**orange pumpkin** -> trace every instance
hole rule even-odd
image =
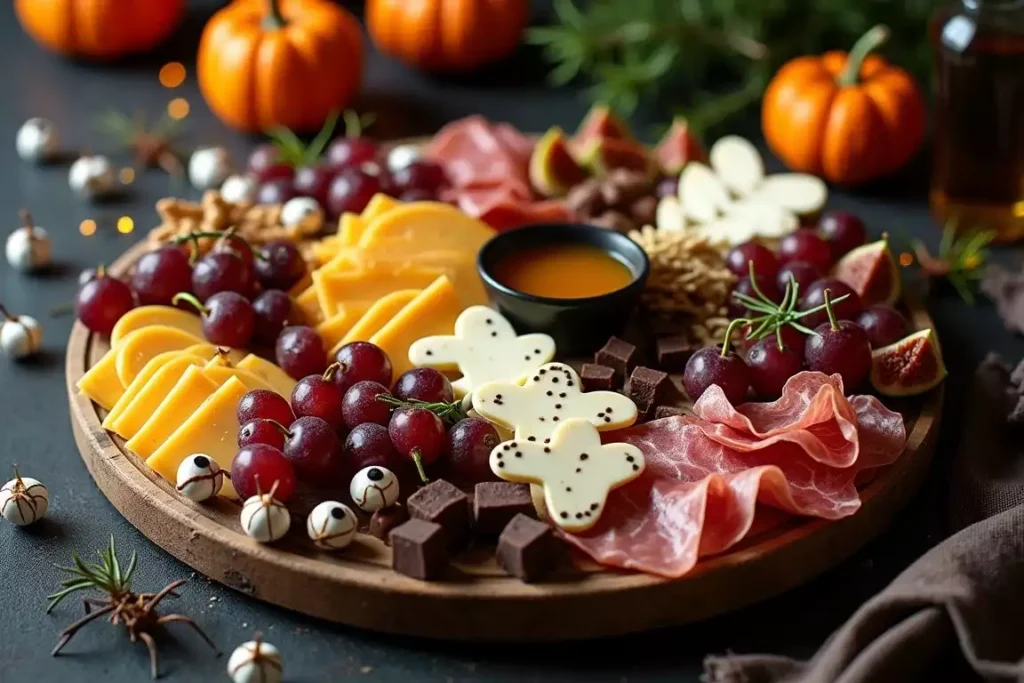
[[[358,21],[348,11],[327,0],[237,0],[215,14],[204,29],[197,59],[197,77],[202,94],[213,113],[227,125],[243,131],[258,132],[280,125],[296,131],[317,131],[331,112],[345,108],[359,90],[364,70],[363,40]]]
[[[907,72],[870,53],[888,38],[888,29],[878,25],[860,38],[848,54],[834,50],[821,56],[803,56],[790,61],[779,70],[767,87],[762,105],[762,130],[769,147],[792,170],[811,173],[837,184],[853,185],[897,171],[912,158],[923,140],[927,111],[918,86]]]
[[[102,60],[113,59],[127,54],[145,51],[157,45],[167,38],[179,24],[185,7],[185,0],[107,0],[100,2],[93,0],[15,0],[15,10],[22,27],[35,41],[52,51],[69,56]]]
[[[380,51],[390,55],[411,66],[428,71],[466,71],[507,56],[515,50],[520,41],[528,19],[529,0],[369,0],[366,4],[366,21],[369,34]]]

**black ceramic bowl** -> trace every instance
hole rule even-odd
[[[500,233],[487,242],[478,253],[478,268],[493,306],[508,319],[519,333],[537,332],[546,333],[554,338],[560,356],[576,356],[590,353],[601,347],[610,336],[620,333],[627,323],[638,302],[649,273],[649,261],[644,250],[627,236],[608,229],[582,224],[554,223],[534,225]],[[610,293],[586,298],[552,298],[533,295],[514,290],[500,282],[494,275],[497,263],[517,251],[562,244],[582,244],[595,246],[609,253],[627,266],[634,277],[629,285]]]

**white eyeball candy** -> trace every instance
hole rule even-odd
[[[25,315],[13,316],[6,315],[5,311],[0,306],[0,314],[5,316],[0,322],[0,350],[14,359],[19,360],[28,358],[39,352],[42,346],[43,334],[40,324],[34,318]]]
[[[371,513],[394,504],[399,500],[399,483],[397,477],[388,469],[377,466],[371,466],[361,469],[353,478],[350,485],[350,494],[355,503],[363,510]]]
[[[7,482],[0,490],[0,514],[8,521],[18,526],[26,526],[34,523],[44,517],[48,508],[48,491],[42,483],[35,479],[21,476],[15,466],[15,478]]]
[[[305,231],[318,230],[323,221],[323,212],[317,201],[310,197],[296,197],[286,202],[281,209],[280,220],[282,225],[286,227],[298,227]]]
[[[183,460],[177,471],[176,480],[176,489],[185,497],[196,502],[202,502],[210,499],[217,495],[223,487],[224,473],[217,462],[205,454],[198,453],[190,456]]]
[[[283,670],[283,661],[278,649],[271,644],[263,642],[257,637],[252,641],[247,642],[236,648],[229,659],[226,672],[234,683],[281,683]]]
[[[59,142],[58,132],[54,124],[46,119],[37,117],[29,119],[19,128],[16,138],[16,148],[18,156],[24,161],[36,163],[41,162],[53,157],[58,150]]]
[[[255,180],[249,176],[245,175],[231,175],[225,179],[220,189],[221,198],[227,202],[235,204],[250,204],[254,202],[256,197],[257,184]]]
[[[344,548],[350,544],[356,534],[358,521],[353,511],[346,505],[332,501],[325,501],[314,508],[307,519],[307,532],[310,538],[320,548],[328,550],[335,550]]]
[[[241,526],[247,535],[262,543],[270,543],[280,539],[287,533],[291,522],[290,513],[282,503],[273,498],[271,493],[255,495],[244,502],[240,518]]]
[[[188,174],[190,183],[197,189],[204,190],[215,188],[225,182],[232,170],[232,161],[229,151],[222,147],[217,146],[213,147],[200,147],[193,152],[188,162]]]
[[[23,210],[21,214],[23,226],[11,233],[7,238],[5,254],[8,262],[13,268],[25,272],[36,270],[46,266],[50,261],[50,239],[46,230],[33,224],[30,214]]]
[[[88,155],[81,157],[72,164],[69,171],[69,186],[75,193],[88,200],[95,200],[110,196],[116,192],[117,184],[112,164],[107,157],[99,155]]]

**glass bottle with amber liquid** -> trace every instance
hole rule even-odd
[[[935,134],[933,172],[930,196],[933,212],[943,224],[951,221],[961,229],[984,229],[996,231],[999,241],[1008,242],[1024,237],[1024,0],[960,0],[955,6],[939,12],[931,23],[931,37],[935,66]]]

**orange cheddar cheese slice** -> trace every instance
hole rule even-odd
[[[250,373],[262,379],[270,386],[272,390],[284,397],[290,399],[293,390],[297,382],[292,378],[281,368],[272,362],[253,354],[249,354],[236,364],[236,368]]]
[[[111,410],[124,393],[125,387],[118,377],[116,369],[116,353],[111,349],[91,368],[82,377],[77,384],[79,391],[105,410]]]
[[[316,329],[326,348],[332,348],[347,334],[352,327],[367,311],[374,302],[366,300],[348,302],[342,305],[336,314],[319,325]]]
[[[354,246],[358,245],[366,226],[361,216],[353,213],[344,213],[339,220],[339,227],[337,235],[339,238],[339,246]]]
[[[312,283],[309,287],[294,298],[295,305],[302,314],[307,324],[316,325],[324,320],[325,316],[320,307],[316,288]]]
[[[224,469],[230,471],[233,459],[238,450],[237,443],[237,434],[240,427],[236,415],[238,403],[249,390],[237,377],[231,377],[208,398],[180,425],[145,462],[168,481],[175,482],[178,466],[186,458],[195,453],[202,453],[212,458]],[[238,498],[229,479],[225,479],[221,495],[233,498]]]
[[[364,225],[368,226],[377,219],[392,210],[403,205],[401,201],[383,193],[377,193],[369,201],[360,216]]]
[[[318,272],[313,275],[321,309],[328,318],[338,313],[346,303],[361,301],[375,301],[388,294],[402,289],[421,289],[427,286],[444,272],[439,269],[410,264],[375,263],[366,269],[348,272]]]
[[[168,351],[181,350],[197,344],[203,343],[203,339],[182,330],[164,325],[152,325],[128,334],[114,349],[116,356],[116,371],[123,387],[128,387],[150,360],[160,354]]]
[[[465,214],[453,206],[438,202],[413,202],[392,210],[379,217],[364,230],[357,245],[362,248],[381,248],[393,250],[412,256],[419,252],[441,249],[459,250],[474,253],[478,252],[481,246],[497,233],[483,222]]]
[[[184,356],[192,356],[196,365],[203,365],[208,359],[202,355],[192,353],[187,349],[183,351],[174,351],[166,352],[155,357],[148,363],[135,379],[125,390],[122,396],[112,408],[104,420],[102,426],[106,429],[113,431],[113,426],[127,407],[134,401],[137,396],[157,372],[173,359]]]
[[[456,319],[463,308],[460,298],[450,280],[446,276],[441,276],[396,314],[368,340],[386,352],[392,363],[394,378],[413,367],[408,357],[409,348],[413,342],[425,337],[452,333]]]
[[[189,366],[179,380],[150,415],[144,424],[125,445],[143,459],[150,457],[185,420],[203,404],[217,389],[221,385],[206,376],[199,366]]]
[[[164,364],[142,388],[116,419],[107,428],[127,440],[134,437],[182,377],[188,368],[197,365],[202,367],[205,362],[191,355],[180,355]]]
[[[229,363],[236,363],[246,356],[247,352],[236,349],[230,349],[224,354],[224,347],[218,347],[208,343],[203,343],[186,348],[183,352],[203,357],[206,360],[211,360],[219,355],[225,355]]]
[[[130,333],[151,326],[160,325],[175,328],[193,335],[201,340],[203,336],[202,323],[199,316],[171,306],[149,305],[133,309],[121,317],[115,325],[110,336],[110,343],[113,348],[125,337]]]
[[[382,297],[375,302],[334,348],[329,352],[332,357],[342,345],[355,341],[367,341],[382,328],[407,305],[415,299],[422,291],[417,289],[409,289],[393,292]]]
[[[211,365],[208,363],[203,369],[204,374],[209,378],[218,384],[223,384],[230,378],[235,377],[244,384],[249,390],[262,389],[274,391],[273,387],[269,382],[249,371],[235,367],[223,365]]]

